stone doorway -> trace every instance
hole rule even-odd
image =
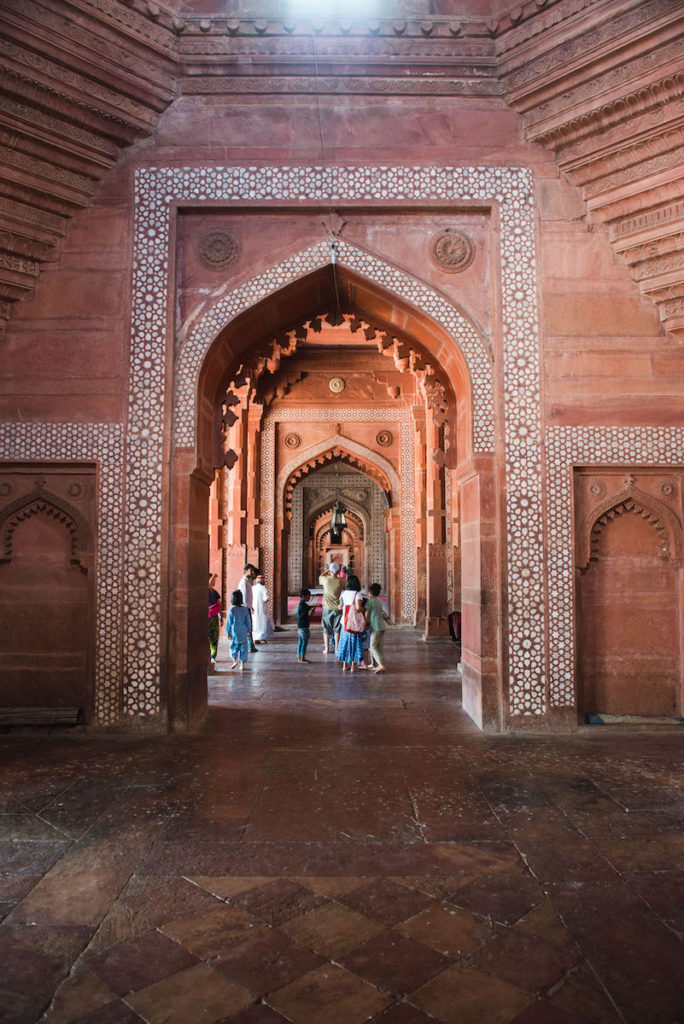
[[[329,265],[282,289],[234,319],[216,334],[199,372],[197,457],[177,449],[174,466],[175,510],[187,502],[189,547],[173,568],[177,580],[187,571],[187,613],[177,599],[172,613],[187,629],[188,649],[170,653],[172,717],[180,722],[193,718],[206,699],[206,509],[211,500],[214,523],[209,555],[210,568],[218,573],[226,599],[237,584],[246,561],[262,568],[277,617],[284,618],[293,560],[299,561],[303,575],[306,569],[302,531],[296,539],[291,531],[303,480],[343,463],[346,471],[366,478],[375,506],[372,526],[357,509],[368,573],[367,532],[375,530],[373,571],[380,569],[396,622],[421,629],[426,638],[447,634],[449,612],[463,610],[463,660],[468,690],[481,720],[483,648],[496,646],[497,624],[492,632],[480,628],[482,567],[493,560],[482,548],[497,549],[497,532],[482,527],[482,515],[496,517],[496,504],[484,497],[492,494],[494,463],[481,455],[475,465],[472,455],[472,394],[467,366],[459,347],[437,326],[401,300],[343,267]],[[461,515],[463,493],[468,495],[466,518]],[[293,540],[302,548],[291,559]],[[498,598],[486,602],[494,612]]]

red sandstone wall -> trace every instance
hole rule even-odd
[[[684,358],[674,342],[663,335],[654,308],[641,298],[627,271],[615,265],[605,230],[587,230],[577,192],[560,183],[550,154],[523,141],[517,116],[496,99],[325,97],[276,99],[252,97],[238,99],[179,100],[165,113],[156,139],[131,150],[115,176],[104,183],[92,207],[73,221],[57,264],[43,271],[34,302],[21,303],[10,325],[2,354],[1,418],[10,420],[117,421],[126,417],[134,167],[141,164],[186,166],[205,163],[402,164],[527,165],[534,169],[537,185],[539,284],[544,410],[549,423],[680,423]],[[347,221],[343,237],[396,263],[442,291],[500,345],[497,324],[497,220],[482,213],[441,209],[383,209],[359,212],[340,210]],[[188,284],[177,311],[184,320],[210,302],[218,284],[236,284],[326,234],[321,209],[287,214],[238,214],[244,257],[228,279],[200,270],[192,251],[197,230],[212,217],[182,216],[179,226],[179,278]],[[477,258],[465,274],[447,275],[436,270],[426,254],[425,242],[441,225],[465,225],[478,245]],[[493,637],[476,671],[492,674],[498,654]],[[499,570],[493,561],[485,566],[488,582],[495,587]],[[479,608],[481,581],[477,578],[471,597]],[[495,708],[484,707],[482,720],[494,720]],[[464,603],[469,600],[471,580],[464,583]]]
[[[507,164],[527,163],[535,169],[538,193],[540,310],[544,351],[545,412],[557,422],[679,422],[684,376],[684,357],[674,343],[662,335],[654,310],[622,268],[615,265],[604,230],[587,231],[582,220],[583,209],[576,191],[559,183],[549,154],[522,141],[517,115],[495,100],[432,97],[379,99],[357,96],[319,100],[325,152],[321,148],[317,104],[309,97],[289,97],[287,103],[252,96],[238,101],[179,99],[164,116],[157,139],[131,153],[115,178],[105,182],[96,203],[72,222],[59,262],[42,272],[34,301],[20,304],[10,324],[2,356],[3,377],[0,416],[7,419],[116,420],[125,415],[131,254],[132,169],[137,162],[186,164],[209,162],[303,162]],[[441,211],[390,214],[349,215],[343,237],[380,253],[442,289],[487,331],[491,330],[492,289],[486,217],[470,213],[465,220],[481,248],[471,274],[448,276],[437,271],[426,261],[421,241],[444,222],[462,219]],[[230,280],[236,283],[322,235],[319,210],[309,215],[240,216],[246,258]],[[190,238],[182,238],[182,261],[190,289],[181,304],[182,316],[197,308],[217,279],[193,266]]]

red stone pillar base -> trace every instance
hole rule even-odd
[[[428,640],[433,638],[449,636],[450,634],[448,616],[435,616],[426,618],[423,639]]]

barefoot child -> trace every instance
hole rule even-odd
[[[374,673],[386,672],[383,660],[383,650],[385,626],[383,617],[384,613],[383,607],[379,597],[381,586],[374,582],[369,588],[370,597],[367,602],[367,608],[370,626],[370,658]]]
[[[307,604],[307,599],[311,596],[309,589],[302,589],[300,593],[300,600],[297,610],[298,644],[297,653],[297,659],[299,663],[310,663],[305,656],[310,635],[310,613],[313,607]]]
[[[243,596],[240,590],[234,590],[231,596],[231,607],[226,620],[226,633],[230,639],[230,650],[233,660],[231,667],[243,671],[248,658],[248,641],[251,629],[251,619],[249,611],[243,604]]]

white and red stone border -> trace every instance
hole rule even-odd
[[[545,634],[543,600],[542,511],[539,374],[534,215],[532,172],[524,167],[223,167],[167,168],[147,167],[136,172],[136,211],[127,478],[130,495],[148,494],[146,507],[126,516],[127,553],[125,587],[131,610],[124,638],[125,680],[124,706],[127,713],[137,715],[160,713],[159,668],[161,637],[159,624],[148,630],[149,645],[142,651],[134,644],[149,603],[149,594],[161,588],[161,469],[158,458],[163,442],[167,329],[170,203],[179,202],[273,203],[287,200],[374,203],[381,201],[488,202],[498,206],[501,229],[500,263],[507,473],[509,614],[508,629],[510,713],[539,715],[546,710]],[[482,434],[482,416],[474,426],[476,451],[491,448],[494,420],[490,369],[480,377],[470,365],[474,409],[488,409],[489,430]],[[180,423],[195,393],[185,373],[199,373],[201,343],[196,358],[186,351],[179,364],[179,387],[189,398],[177,408],[177,443],[189,440]],[[451,333],[458,312],[425,284],[422,307]],[[284,286],[283,264],[257,279],[266,295]],[[378,283],[392,290],[397,270],[386,265],[388,271]],[[286,272],[301,277],[309,267],[300,263]],[[248,305],[263,297],[256,291],[241,296]],[[314,270],[325,255],[308,250]]]

